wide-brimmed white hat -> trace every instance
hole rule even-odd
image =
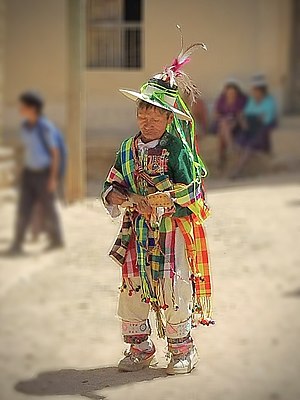
[[[141,87],[140,91],[138,92],[134,90],[126,89],[120,89],[120,92],[130,99],[135,101],[139,99],[151,104],[154,106],[170,111],[176,115],[180,119],[190,121],[193,119],[189,114],[179,110],[175,107],[176,100],[178,93],[178,88],[175,84],[171,87],[169,82],[163,80],[162,74],[156,75]]]

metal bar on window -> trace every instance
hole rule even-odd
[[[124,0],[87,0],[87,64],[89,67],[104,68],[141,68],[142,25],[142,21],[139,22],[123,21],[123,12]]]

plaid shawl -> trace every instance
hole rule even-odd
[[[211,285],[207,247],[204,228],[202,224],[209,214],[209,210],[203,198],[200,182],[196,180],[189,185],[174,184],[169,192],[174,201],[181,206],[189,208],[193,213],[184,217],[176,218],[171,215],[163,215],[159,221],[148,219],[130,207],[126,209],[119,234],[110,252],[110,256],[122,267],[123,279],[140,276],[142,284],[142,300],[149,302],[157,309],[162,307],[159,303],[159,286],[161,281],[167,277],[173,278],[176,274],[175,255],[175,229],[178,227],[182,233],[185,242],[188,262],[190,267],[194,298],[194,312],[200,315],[199,321],[204,324],[209,324],[211,317]],[[144,191],[141,182],[154,179],[140,169],[136,153],[135,138],[130,138],[122,143],[120,151],[122,166],[122,171],[117,170],[113,165],[108,175],[106,182],[110,184],[117,183],[132,192],[140,194]],[[157,190],[164,191],[164,182],[159,182],[154,185]],[[149,270],[148,266],[152,270],[150,275]]]

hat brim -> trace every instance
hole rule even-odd
[[[134,101],[138,99],[142,100],[153,105],[157,107],[162,108],[175,114],[178,118],[183,120],[192,121],[192,120],[191,116],[182,112],[174,107],[167,105],[163,106],[160,102],[150,98],[148,95],[138,92],[131,90],[123,89],[119,89],[121,93],[130,99]]]

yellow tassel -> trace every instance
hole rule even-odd
[[[164,339],[165,337],[166,329],[162,314],[160,309],[158,308],[155,310],[156,314],[156,326],[159,339],[160,338]]]

